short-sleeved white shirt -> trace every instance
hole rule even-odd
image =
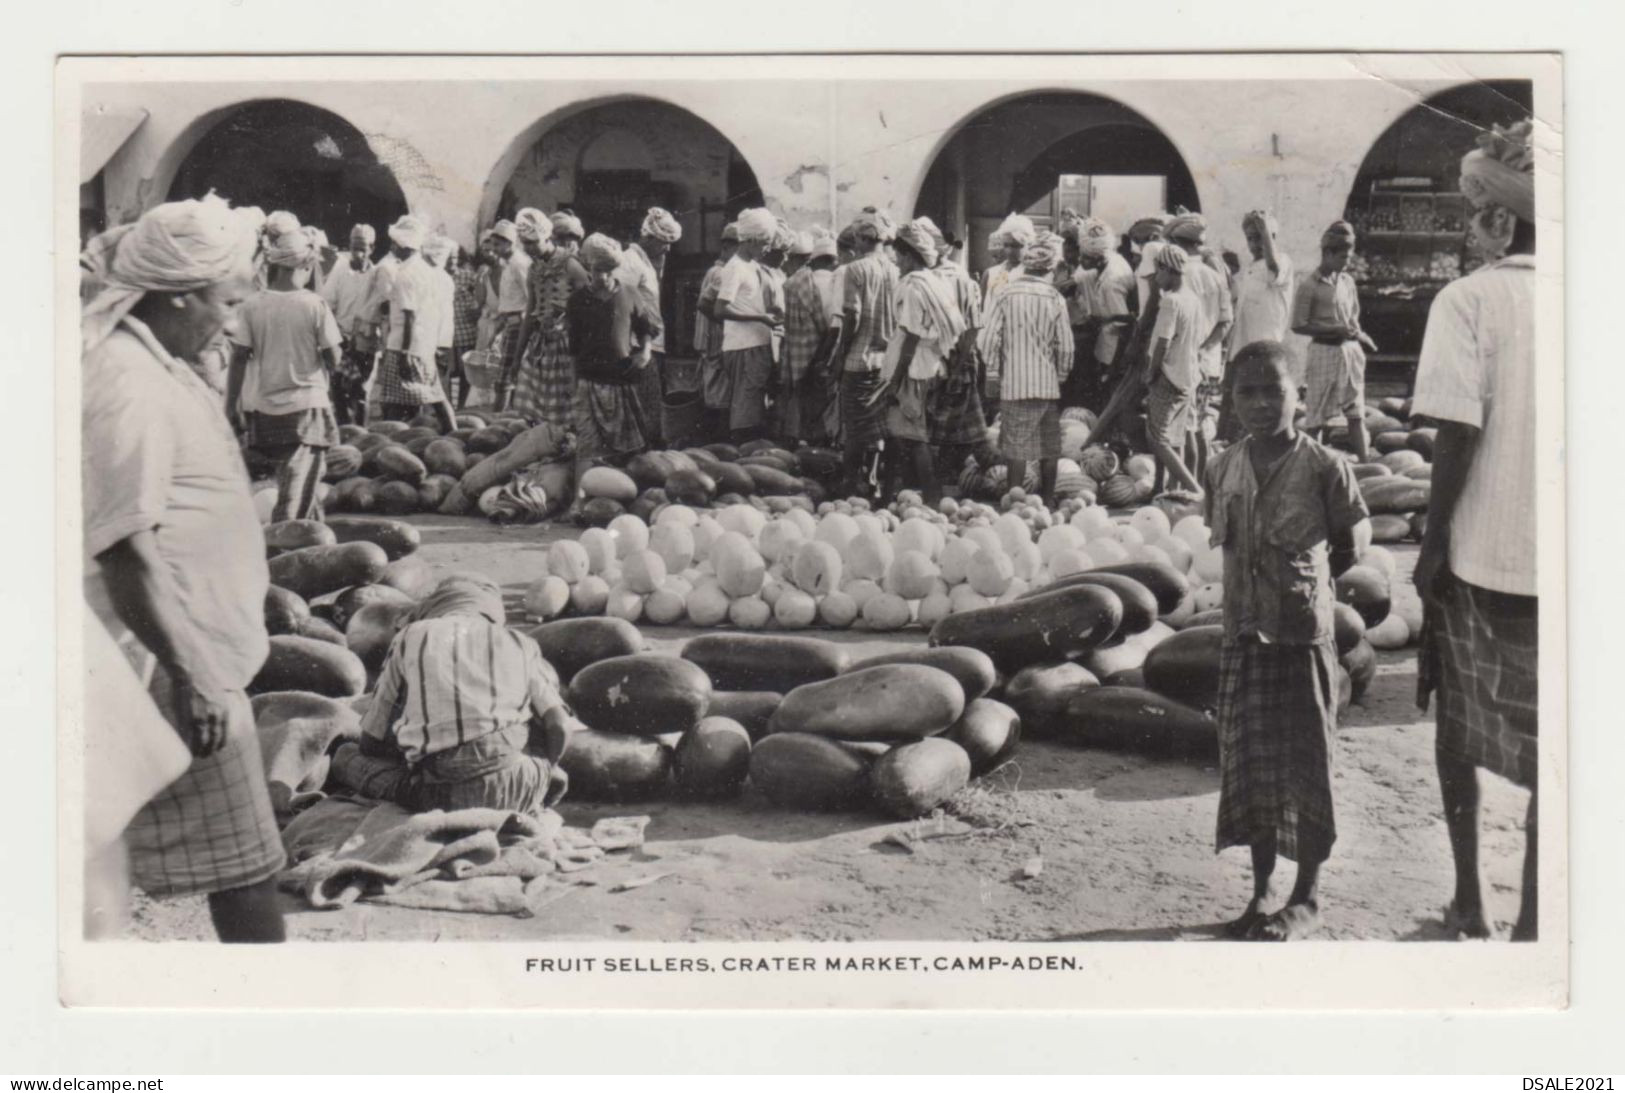
[[[454,279],[444,268],[432,267],[436,292],[436,349],[452,349],[455,332],[455,306],[456,288]]]
[[[651,309],[657,313],[661,311],[661,289],[659,275],[647,255],[639,244],[633,243],[625,248],[617,273],[620,282],[637,290]],[[664,330],[652,340],[649,347],[652,352],[663,353],[665,349]]]
[[[151,531],[178,590],[181,610],[200,635],[214,683],[226,689],[244,689],[263,664],[268,651],[263,602],[269,582],[262,533],[239,448],[215,396],[190,368],[170,357],[143,323],[127,316],[111,336],[84,356],[82,372],[82,487],[88,600],[107,603],[107,590],[93,558],[136,533]]]
[[[321,295],[331,308],[342,332],[353,335],[358,322],[364,318],[362,309],[367,300],[375,267],[370,261],[365,261],[362,270],[354,269],[349,254],[342,255],[324,279]]]
[[[1194,391],[1201,376],[1198,348],[1207,332],[1203,330],[1205,311],[1200,300],[1188,286],[1182,286],[1178,291],[1161,293],[1154,326],[1153,341],[1169,338],[1169,346],[1163,361],[1163,372],[1171,383],[1185,391]]]
[[[291,291],[264,290],[244,302],[230,331],[231,342],[250,351],[241,397],[242,409],[268,414],[287,414],[330,406],[330,382],[321,353],[340,346],[340,328],[327,303],[312,291],[300,289]]]
[[[439,316],[438,293],[433,270],[417,253],[396,265],[390,284],[388,303],[390,308],[386,349],[403,350],[412,356],[427,360],[433,360],[439,335]],[[409,311],[414,314],[411,345],[402,345],[405,326],[404,314]]]
[[[1416,380],[1412,413],[1481,428],[1475,457],[1451,520],[1450,566],[1459,579],[1483,588],[1518,595],[1538,594],[1536,535],[1537,492],[1535,472],[1536,400],[1534,329],[1536,272],[1532,255],[1507,257],[1443,288],[1429,310]]]
[[[1294,271],[1290,258],[1277,252],[1277,272],[1272,274],[1264,258],[1254,260],[1242,270],[1238,283],[1235,304],[1235,322],[1228,339],[1232,354],[1256,340],[1284,341],[1289,330],[1294,290]]]
[[[499,277],[497,307],[499,313],[523,313],[529,303],[528,288],[529,275],[533,260],[522,248],[516,247],[510,256],[502,265]]]
[[[1088,283],[1090,315],[1102,319],[1115,315],[1133,315],[1131,299],[1136,287],[1134,271],[1122,255],[1114,251],[1108,255],[1104,267],[1097,271],[1093,271]],[[1095,360],[1110,364],[1116,356],[1120,338],[1133,327],[1127,324],[1106,324],[1101,327],[1094,346]]]
[[[765,311],[764,283],[758,263],[735,254],[724,266],[719,279],[717,298],[718,306],[731,302],[745,310]],[[742,322],[729,319],[724,322],[722,350],[727,352],[772,345],[771,328],[759,322]]]
[[[1208,338],[1219,323],[1233,321],[1233,312],[1228,279],[1199,258],[1192,256],[1185,266],[1184,285],[1200,302],[1202,309],[1202,321],[1197,341],[1199,346]],[[1219,379],[1223,374],[1222,345],[1215,345],[1205,350],[1198,348],[1198,360],[1204,379]]]

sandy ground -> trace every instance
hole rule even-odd
[[[1246,851],[1212,852],[1218,776],[1213,767],[1032,742],[972,796],[985,827],[959,822],[901,824],[864,814],[812,815],[777,811],[750,797],[718,807],[660,802],[634,809],[565,802],[565,822],[588,827],[596,817],[637,813],[652,817],[642,852],[618,855],[587,874],[595,884],[569,888],[529,919],[360,906],[321,913],[286,899],[290,936],[299,940],[574,939],[663,940],[1128,940],[1207,939],[1245,904],[1250,885]],[[1322,878],[1323,938],[1433,941],[1442,938],[1441,912],[1450,895],[1452,872],[1432,756],[1433,725],[1414,708],[1414,653],[1382,653],[1374,685],[1340,726],[1335,783],[1339,838]],[[537,572],[554,528],[501,529],[482,522],[423,517],[424,556],[438,568],[481,570],[516,596]],[[1516,915],[1527,793],[1485,774],[1482,855],[1486,899],[1496,934],[1504,939]],[[130,935],[147,939],[206,939],[212,936],[202,899],[150,902],[139,897]],[[875,637],[855,633],[837,635],[868,650],[923,640],[923,635]],[[655,647],[673,647],[695,630],[648,628]],[[927,836],[911,852],[886,839],[899,830]],[[1414,548],[1398,549],[1402,578],[1414,562]],[[653,883],[614,893],[617,883],[657,876]],[[1036,878],[1023,872],[1034,856],[1043,862]],[[1279,881],[1290,883],[1292,864],[1283,861]]]

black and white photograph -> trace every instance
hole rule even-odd
[[[65,999],[93,1004],[174,1004],[186,967],[268,943],[377,1000],[389,985],[346,970],[398,963],[357,943],[436,943],[435,953],[502,952],[508,990],[587,980],[607,960],[632,960],[736,1002],[753,972],[779,975],[775,1006],[835,990],[845,973],[896,973],[861,987],[872,1005],[928,1005],[940,981],[961,1004],[1065,1004],[1143,989],[1075,974],[1138,953],[1162,975],[1186,963],[1232,978],[1279,942],[1323,972],[1294,988],[1335,1007],[1404,998],[1363,952],[1439,974],[1484,1008],[1564,1005],[1568,927],[1561,60],[1554,54],[493,58],[65,58],[58,63],[60,416],[58,536],[67,574],[60,732]],[[431,979],[399,997],[463,991]],[[143,977],[85,973],[129,960]],[[665,1004],[626,983],[623,1005]]]

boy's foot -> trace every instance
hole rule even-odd
[[[1223,933],[1225,937],[1236,940],[1246,939],[1258,928],[1267,915],[1260,907],[1261,901],[1254,899],[1248,906],[1243,914],[1223,927]]]
[[[1481,909],[1468,913],[1461,912],[1453,901],[1444,911],[1444,929],[1454,939],[1465,939],[1482,940],[1491,938],[1491,933]]]
[[[1250,936],[1251,940],[1270,941],[1290,941],[1304,938],[1318,926],[1318,903],[1310,902],[1289,904],[1273,914],[1266,916]]]

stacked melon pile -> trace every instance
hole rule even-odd
[[[621,620],[573,619],[544,624],[530,632],[565,682],[569,704],[588,728],[574,734],[562,760],[575,798],[626,802],[663,797],[710,800],[737,798],[749,787],[768,804],[797,809],[879,809],[902,819],[927,813],[1014,754],[1020,723],[1011,708],[985,697],[997,680],[989,657],[973,649],[927,649],[854,663],[843,647],[819,639],[723,634],[693,638],[678,656],[648,653],[636,628]]]
[[[1365,406],[1365,422],[1372,454],[1371,461],[1353,465],[1362,494],[1372,515],[1373,542],[1383,544],[1420,539],[1426,526],[1426,513],[1431,490],[1431,460],[1437,429],[1425,419],[1411,419],[1409,400],[1386,398]],[[1338,428],[1331,437],[1333,443],[1346,442],[1346,434]]]
[[[265,530],[271,585],[265,601],[265,624],[270,637],[270,655],[249,688],[251,694],[295,690],[348,699],[364,693],[371,673],[375,675],[406,616],[440,581],[418,554],[419,532],[409,524],[384,518],[334,518],[324,522],[297,520],[268,525]]]

